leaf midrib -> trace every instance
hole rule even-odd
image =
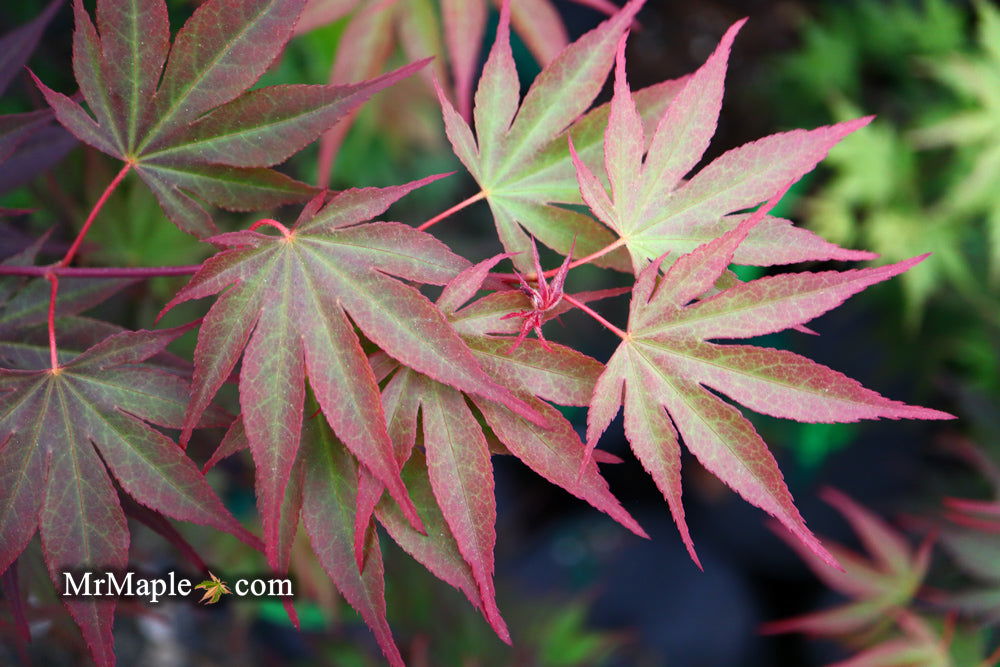
[[[12,489],[6,489],[5,492],[8,497],[10,502],[4,506],[4,511],[0,515],[0,526],[6,525],[8,518],[6,513],[14,509],[14,505],[13,500],[18,497],[19,491],[23,483],[29,479],[22,471]],[[29,462],[24,467],[30,464],[30,458],[37,454],[32,453],[40,447],[38,441],[42,424],[40,419],[36,419],[33,437],[29,437],[29,442],[20,446],[27,452],[24,459]],[[14,446],[11,436],[11,441],[6,442],[3,446]],[[45,398],[46,406],[49,398]],[[32,395],[35,392],[27,392]],[[30,480],[35,483],[38,480]],[[51,389],[51,385],[47,385]]]
[[[326,102],[294,115],[288,116],[269,122],[260,122],[252,126],[242,125],[234,131],[217,133],[210,136],[191,140],[184,143],[175,143],[142,155],[145,159],[152,159],[179,152],[185,152],[197,146],[222,141],[232,141],[238,137],[264,131],[270,128],[278,127],[298,122],[302,119],[321,114],[333,105],[341,104],[350,99],[349,95],[330,102]],[[211,112],[198,121],[209,119],[214,112]],[[224,108],[219,106],[216,110]]]
[[[854,281],[850,283],[839,283],[832,286],[828,285],[764,300],[760,300],[744,305],[739,305],[721,312],[700,314],[700,311],[708,310],[707,304],[712,303],[713,299],[707,299],[681,309],[679,315],[669,321],[650,328],[637,330],[634,334],[640,334],[644,337],[658,334],[673,328],[681,327],[763,307],[769,306],[788,300],[795,300],[828,290],[832,287],[843,287],[851,285]],[[730,337],[737,340],[754,337],[759,334]],[[712,334],[705,334],[704,339],[712,339]],[[686,313],[695,313],[695,316],[685,316]],[[756,281],[740,284],[751,285]],[[729,289],[741,289],[739,285]],[[787,329],[794,325],[790,325],[782,328]],[[784,275],[802,275],[800,274],[780,274]],[[720,292],[718,297],[727,292]]]
[[[792,384],[728,366],[667,347],[660,343],[643,340],[636,340],[638,344],[646,345],[659,351],[680,358],[689,359],[695,362],[714,367],[731,374],[746,377],[756,381],[781,387],[803,393],[821,397],[856,406],[870,407],[869,403],[853,400],[842,395],[834,395],[810,388]],[[703,341],[697,341],[702,344],[713,347],[726,347],[713,345]],[[761,350],[767,349],[754,346],[746,346]],[[703,383],[695,381],[699,384]]]
[[[81,540],[86,558],[84,565],[93,564],[90,535],[89,531],[85,528],[87,524],[86,516],[82,512],[84,505],[84,497],[82,487],[84,480],[80,468],[78,447],[94,446],[89,442],[80,443],[68,442],[65,448],[66,455],[70,457],[73,470],[73,488],[77,501],[74,509],[78,510],[78,520],[80,528]],[[53,390],[57,395],[59,403],[59,410],[63,418],[62,422],[67,429],[66,436],[71,435],[75,429],[68,413],[65,397],[58,384],[53,382]],[[45,498],[43,507],[48,505],[48,498]],[[46,487],[52,483],[51,479],[47,479]],[[52,475],[51,467],[47,474]],[[103,466],[102,461],[97,464]]]
[[[768,496],[775,498],[773,493],[755,472],[751,470],[747,464],[729,443],[727,439],[722,437],[712,423],[704,418],[701,413],[687,398],[684,392],[680,391],[672,381],[669,375],[665,373],[636,346],[631,347],[656,374],[660,377],[673,393],[677,397],[686,405],[691,413],[714,435],[716,442],[720,443],[729,451],[731,456],[755,481],[758,486],[766,490]],[[705,391],[698,382],[693,382],[698,390]],[[745,420],[744,416],[740,413],[739,417]],[[714,399],[721,402],[719,398],[713,396]],[[681,437],[684,438],[684,434],[681,429]],[[690,449],[689,445],[685,442],[686,446]]]
[[[470,500],[475,498],[476,493],[470,493],[464,475],[454,475],[461,489],[462,499],[462,513],[477,547],[476,552],[470,555],[476,563],[473,567],[474,572],[481,569],[487,570],[483,574],[487,584],[491,573],[484,567],[478,556],[484,551],[484,547],[492,547],[488,544],[482,545],[480,532],[476,527],[476,522],[472,513]],[[449,387],[435,383],[434,391],[426,392],[420,402],[426,407],[428,398],[432,400],[446,435],[448,456],[450,467],[457,470],[466,467],[458,462],[462,460],[455,450],[454,444],[455,440],[451,422],[447,415],[438,392],[443,391],[455,391]],[[458,542],[460,552],[463,552],[461,542]],[[424,425],[425,433],[425,449],[426,447],[426,425]],[[468,418],[472,415],[466,414],[462,418]],[[481,431],[479,437],[484,437]],[[460,400],[464,401],[459,393]]]
[[[379,254],[400,258],[410,262],[445,270],[451,270],[451,267],[444,264],[434,263],[421,257],[372,246],[368,246],[361,243],[353,243],[335,238],[335,232],[325,238],[319,234],[309,234],[308,239],[322,245],[328,245],[337,248],[356,248],[368,253]],[[369,270],[375,270],[390,275],[397,275],[388,269],[380,269],[372,263],[368,263]]]

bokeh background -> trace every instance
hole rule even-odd
[[[1000,460],[1000,14],[994,4],[938,0],[743,0],[684,2],[649,0],[627,50],[633,89],[694,71],[733,20],[750,17],[733,50],[722,117],[708,159],[752,139],[781,130],[821,125],[869,113],[879,115],[873,124],[847,139],[785,198],[779,211],[836,243],[880,252],[883,264],[926,252],[935,253],[909,274],[870,289],[816,322],[817,338],[793,332],[766,337],[761,344],[795,350],[896,399],[953,412],[960,420],[950,423],[883,422],[828,426],[790,423],[751,415],[775,454],[803,514],[816,534],[858,547],[844,519],[818,498],[821,487],[834,485],[908,533],[914,543],[943,524],[943,498],[990,498],[983,462]],[[497,589],[516,647],[504,647],[458,593],[434,579],[385,539],[389,616],[398,640],[414,665],[532,665],[811,666],[842,660],[857,647],[795,635],[762,636],[760,624],[835,604],[838,600],[770,529],[767,519],[686,457],[684,475],[688,521],[705,568],[703,574],[689,561],[655,486],[628,451],[618,419],[601,444],[626,462],[603,468],[613,490],[654,538],[643,542],[512,460],[496,457],[498,510]],[[338,597],[302,542],[294,557],[303,632],[294,631],[277,603],[231,599],[209,609],[168,602],[151,609],[123,603],[115,633],[123,665],[380,665],[378,649],[360,620]],[[459,173],[420,191],[392,211],[396,219],[417,223],[476,192],[444,140],[439,111],[425,81],[414,78],[367,105],[347,134],[334,165],[331,187],[394,184],[445,170]],[[10,168],[0,175],[0,207],[45,207],[41,215],[2,224],[5,254],[54,224],[54,245],[66,241],[117,167],[96,152],[75,148],[48,175],[25,182]],[[196,264],[207,250],[169,225],[146,189],[126,184],[101,215],[120,223],[94,226],[84,260],[95,265]],[[296,38],[262,83],[322,83],[327,77],[350,15]],[[499,251],[486,206],[480,203],[434,228],[437,235],[473,261]],[[74,90],[69,63],[72,15],[63,7],[30,63],[41,78],[58,90]],[[143,328],[184,280],[156,279],[103,306],[103,317]],[[1000,617],[1000,594],[993,609],[961,610],[954,665],[970,667],[998,641],[987,620]],[[36,665],[72,665],[84,659],[74,626],[58,618],[38,627],[31,654]],[[187,525],[181,529],[207,560],[228,572],[264,571],[262,560],[227,538]],[[214,470],[211,477],[239,518],[255,521],[249,458],[234,458]],[[616,343],[588,318],[572,313],[547,328],[548,335],[605,361]],[[157,535],[136,526],[132,558],[152,571],[191,568]],[[1000,584],[970,578],[945,543],[934,555],[929,585],[994,591]],[[43,7],[36,0],[6,0],[0,7],[0,34],[31,18]],[[571,36],[578,36],[601,20],[596,10],[556,1]],[[26,76],[0,102],[0,113],[41,106]],[[585,267],[570,274],[571,291],[621,284],[620,277]],[[304,180],[315,180],[315,146],[293,159],[286,169]],[[514,42],[523,84],[540,71],[527,45]],[[45,603],[46,576],[39,557],[23,576],[38,584],[36,602]],[[192,445],[192,456],[203,461],[221,434],[208,432]],[[193,0],[170,0],[174,29],[198,4]],[[174,310],[166,324],[185,322],[203,313],[204,303]],[[601,306],[612,321],[625,321],[625,299]],[[0,664],[14,664],[17,655],[1,635]],[[583,430],[585,410],[566,413]],[[176,350],[190,355],[194,337],[187,337]],[[487,38],[490,43],[497,16],[492,12]],[[559,259],[542,255],[547,268]]]

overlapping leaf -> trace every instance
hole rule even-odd
[[[662,257],[641,270],[633,292],[627,333],[595,386],[588,419],[588,447],[592,447],[623,404],[627,439],[667,500],[690,554],[696,559],[681,505],[679,437],[702,464],[747,500],[772,514],[825,563],[837,563],[804,525],[772,455],[749,421],[738,410],[708,390],[713,389],[756,411],[773,416],[808,422],[847,422],[878,418],[946,419],[951,415],[889,400],[841,374],[791,352],[744,345],[718,345],[707,340],[754,337],[804,324],[870,285],[901,273],[923,259],[918,257],[892,266],[843,272],[785,274],[737,284],[701,301],[689,302],[713,289],[740,245],[778,199],[778,195],[734,229],[677,260],[657,284]]]
[[[187,328],[158,331],[123,332],[104,339],[57,370],[0,370],[0,486],[5,490],[0,503],[0,571],[5,570],[39,530],[50,575],[61,591],[64,570],[123,569],[127,563],[129,538],[125,518],[108,471],[122,489],[140,503],[171,517],[204,524],[233,534],[250,544],[257,544],[224,507],[196,467],[170,439],[151,426],[180,427],[188,394],[188,384],[176,375],[143,364]],[[112,626],[115,605],[112,600],[72,599],[65,602],[99,665],[114,665]]]
[[[545,399],[565,405],[585,405],[601,368],[598,362],[565,346],[550,342],[548,349],[540,340],[524,340],[516,350],[511,350],[512,337],[492,335],[516,333],[519,325],[503,317],[526,305],[523,293],[499,291],[464,308],[459,308],[474,295],[501,256],[469,268],[448,284],[437,303],[483,368],[500,384],[511,389],[548,420],[548,427],[539,427],[504,405],[484,396],[470,395],[409,368],[399,368],[390,358],[377,359],[378,374],[394,373],[381,395],[398,459],[414,467],[414,474],[425,475],[446,529],[443,533],[429,532],[425,543],[446,538],[446,545],[437,547],[422,560],[431,570],[466,592],[503,640],[511,639],[496,604],[492,580],[496,514],[490,445],[476,411],[503,447],[545,478],[585,500],[641,536],[645,534],[611,494],[592,461],[578,477],[585,450],[573,428]],[[383,490],[380,483],[364,471],[359,484],[357,537],[363,534]],[[450,571],[447,544],[454,540],[475,581],[474,597],[459,583],[437,573]],[[410,458],[419,436],[426,456],[426,472]],[[354,545],[360,562],[363,542]],[[407,551],[412,548],[393,533]]]
[[[397,199],[436,177],[403,186],[343,191],[320,211],[310,210],[283,236],[268,236],[252,230],[215,236],[210,241],[227,249],[210,259],[168,306],[222,292],[201,324],[195,356],[194,386],[182,436],[182,443],[242,354],[244,358],[239,380],[243,422],[257,468],[258,495],[271,565],[279,563],[280,508],[299,445],[306,377],[334,431],[356,457],[386,487],[415,527],[421,524],[400,478],[400,463],[395,459],[375,378],[355,332],[355,325],[374,343],[401,362],[446,384],[502,403],[527,420],[544,421],[537,411],[489,378],[439,310],[412,287],[388,276],[430,284],[444,284],[468,264],[430,236],[394,222],[358,224],[382,213]]]
[[[814,168],[839,139],[872,120],[868,117],[810,131],[798,130],[770,136],[725,153],[685,182],[684,177],[699,163],[714,134],[721,106],[727,61],[732,43],[744,20],[729,28],[714,53],[685,83],[658,120],[648,144],[640,115],[625,78],[624,38],[618,47],[615,87],[604,143],[604,171],[611,187],[609,196],[604,184],[571,145],[583,198],[597,217],[619,236],[619,243],[628,248],[636,274],[650,261],[670,251],[674,258],[734,228],[745,216],[736,213],[761,203],[783,185],[795,181]],[[873,259],[872,253],[842,249],[781,218],[765,218],[737,250],[736,261],[742,264],[767,265],[829,259]]]
[[[195,198],[232,210],[257,210],[309,198],[312,189],[268,167],[284,161],[377,91],[415,72],[426,63],[415,63],[368,82],[341,86],[283,85],[247,91],[279,55],[291,33],[306,0],[210,0],[201,5],[178,33],[172,47],[165,1],[98,0],[97,6],[98,31],[80,0],[75,0],[74,72],[92,116],[67,97],[38,84],[60,122],[83,141],[131,166],[155,194],[166,213],[181,229],[203,238],[215,229],[207,212]]]

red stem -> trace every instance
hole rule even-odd
[[[75,240],[63,258],[57,265],[61,267],[65,267],[69,265],[77,252],[83,240],[92,224],[108,199],[113,192],[132,168],[134,163],[129,160],[123,167],[107,187],[95,204],[83,225]]]
[[[588,306],[583,302],[568,294],[563,294],[562,298],[589,315],[598,322],[624,340],[628,337],[627,333],[614,325]]]
[[[186,266],[142,267],[92,267],[0,266],[0,275],[45,277],[49,275],[78,278],[146,278],[166,276],[175,276],[192,275],[200,269],[200,265],[190,265]]]
[[[573,261],[568,264],[567,270],[581,266],[605,255],[625,245],[625,239],[619,238],[618,240],[609,245],[582,258]],[[518,275],[511,273],[502,273],[496,272],[490,274],[491,277],[512,282],[518,282]],[[554,277],[560,271],[560,267],[543,272],[542,276],[546,278]],[[539,279],[534,273],[524,276],[524,279],[530,282]]]
[[[55,332],[55,312],[58,290],[58,276],[49,271],[44,277],[51,283],[50,300],[48,311],[48,330],[51,368],[53,372],[57,372],[59,368],[58,359],[58,353]]]
[[[418,226],[416,230],[423,231],[461,210],[476,202],[485,198],[486,194],[482,191],[455,205],[443,212]]]
[[[284,224],[272,219],[261,219],[252,224],[247,231],[254,231],[262,226],[270,226],[279,230],[286,239],[291,238],[291,232]]]
[[[111,195],[133,166],[133,161],[128,161],[110,183],[94,205],[79,233],[62,260],[51,267],[30,267],[43,269],[42,275],[51,285],[48,313],[48,327],[51,369],[53,373],[59,372],[58,353],[55,331],[55,315],[58,292],[58,270],[68,267],[78,250],[95,219]]]

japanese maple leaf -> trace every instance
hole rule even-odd
[[[874,514],[835,489],[823,489],[822,497],[844,516],[871,556],[865,557],[827,540],[826,546],[842,565],[844,570],[834,570],[797,540],[786,539],[814,572],[827,586],[849,598],[848,602],[831,609],[766,624],[763,631],[770,633],[803,632],[814,635],[845,636],[864,633],[891,622],[897,612],[906,608],[922,583],[930,563],[932,540],[925,540],[918,549],[911,548],[905,537]],[[788,535],[780,528],[777,533],[784,538]]]
[[[580,118],[599,93],[613,61],[615,45],[643,3],[639,0],[631,0],[615,15],[566,48],[539,74],[522,102],[519,98],[520,85],[510,46],[511,3],[504,1],[496,38],[478,84],[473,115],[476,135],[442,92],[439,96],[443,111],[446,130],[454,151],[478,183],[491,209],[501,242],[508,251],[523,253],[514,259],[520,271],[531,271],[529,235],[565,255],[576,238],[578,251],[584,255],[596,252],[614,241],[613,235],[587,215],[550,204],[557,203],[581,204],[566,144],[566,133],[572,133],[591,156],[600,151],[601,130],[607,117],[607,106]],[[667,82],[643,92],[641,103],[650,116],[663,109],[680,84]],[[627,257],[615,254],[599,259],[597,263],[627,269]]]
[[[649,143],[645,137],[642,120],[625,78],[624,36],[618,46],[615,86],[604,142],[604,170],[611,187],[611,195],[569,140],[582,196],[595,215],[620,237],[616,244],[628,248],[636,274],[649,261],[669,252],[674,258],[734,228],[746,216],[734,214],[759,204],[784,184],[795,181],[811,170],[842,137],[869,123],[870,117],[808,131],[799,130],[773,135],[727,152],[685,181],[684,176],[700,161],[714,133],[721,106],[727,60],[732,42],[745,20],[731,26],[708,61],[686,80],[658,121]],[[826,259],[872,259],[872,253],[842,249],[783,219],[768,217],[756,226],[735,254],[737,263],[763,266]]]
[[[199,602],[203,604],[216,604],[221,599],[222,595],[232,594],[225,581],[221,580],[211,572],[209,572],[210,579],[202,581],[193,588],[198,589],[203,589],[205,592]]]
[[[208,213],[191,195],[232,211],[258,210],[310,198],[313,189],[267,167],[283,162],[375,92],[415,72],[426,63],[414,63],[374,80],[346,86],[298,85],[271,86],[246,92],[277,58],[289,37],[306,0],[212,0],[202,3],[178,33],[171,48],[166,1],[97,0],[98,32],[80,0],[74,0],[75,24],[73,58],[75,77],[93,117],[70,99],[37,82],[59,121],[82,141],[126,163],[126,169],[133,168],[156,195],[164,211],[179,228],[203,238],[215,230]]]
[[[621,36],[642,3],[635,1],[627,3],[620,13],[566,48],[538,77],[519,106],[519,84],[509,43],[508,14],[502,11],[498,33],[476,92],[475,135],[442,92],[440,96],[447,133],[456,154],[479,184],[493,214],[499,235],[507,251],[523,253],[514,261],[522,271],[530,271],[529,234],[562,254],[567,254],[575,237],[580,255],[590,255],[617,243],[614,234],[588,216],[556,204],[583,204],[566,138],[570,136],[581,162],[596,170],[603,160],[602,139],[609,124],[611,105],[603,105],[582,116],[599,92],[613,64]],[[638,114],[639,128],[628,127],[640,154],[663,150],[651,142],[657,137],[684,136],[685,130],[674,128],[657,132],[657,126],[679,92],[686,89],[688,97],[695,96],[701,85],[687,86],[688,77],[647,87],[628,99]],[[766,234],[767,255],[755,253],[761,263],[798,261],[802,258],[866,258],[872,255],[843,250],[783,221],[774,221],[775,233]],[[632,268],[628,254],[619,249],[594,259],[594,263],[627,271]],[[698,234],[666,235],[681,238],[686,251],[713,237],[703,228]],[[796,150],[807,154],[811,148],[792,134],[783,149],[796,161]],[[714,219],[715,237],[728,227]],[[795,242],[790,251],[787,247],[789,234]],[[762,180],[770,177],[759,165]],[[617,128],[620,111],[612,125]]]
[[[597,361],[557,343],[521,338],[521,344],[511,350],[511,338],[492,334],[517,332],[518,325],[505,316],[525,305],[525,295],[518,292],[496,292],[460,310],[481,286],[491,268],[505,256],[499,256],[465,270],[446,286],[437,303],[480,364],[497,383],[509,388],[548,420],[547,428],[533,424],[508,406],[484,396],[468,394],[410,368],[397,368],[397,363],[381,354],[374,362],[378,376],[394,373],[383,390],[382,399],[398,461],[409,461],[420,432],[426,459],[426,474],[440,513],[476,583],[477,596],[468,595],[504,642],[511,639],[497,607],[492,579],[496,513],[490,445],[475,409],[504,448],[547,479],[578,496],[640,535],[646,535],[610,492],[592,460],[578,478],[585,448],[572,426],[546,399],[565,405],[585,405],[602,366]],[[363,471],[359,484],[356,537],[362,537],[382,493],[382,485],[371,475]],[[442,569],[440,555],[413,555],[436,574]],[[399,520],[390,530],[404,548],[411,551]],[[362,543],[356,543],[356,555],[362,567]]]
[[[882,417],[895,418],[946,419],[951,415],[886,399],[843,375],[788,351],[741,345],[718,345],[707,340],[754,337],[805,324],[868,286],[899,274],[924,259],[920,257],[884,267],[842,272],[786,274],[734,285],[694,304],[689,301],[712,290],[742,242],[777,201],[779,194],[731,231],[679,258],[656,285],[663,257],[641,270],[633,291],[627,331],[595,387],[588,417],[587,444],[592,448],[623,404],[626,435],[635,453],[663,493],[692,558],[696,558],[681,508],[679,436],[705,467],[753,504],[773,515],[823,560],[834,565],[835,561],[805,526],[768,448],[740,411],[708,390],[713,389],[760,413],[807,422],[851,422]]]
[[[597,361],[553,342],[547,350],[539,341],[529,340],[514,353],[508,354],[511,338],[492,334],[515,334],[519,325],[503,317],[527,305],[526,295],[516,291],[497,292],[459,309],[478,290],[492,267],[506,256],[499,256],[463,271],[445,289],[437,303],[484,369],[498,382],[509,387],[549,420],[549,428],[540,428],[506,406],[471,395],[470,399],[486,418],[490,430],[486,433],[461,392],[403,366],[382,351],[371,358],[376,380],[392,376],[382,393],[382,404],[397,460],[405,463],[403,475],[426,532],[415,531],[396,504],[381,496],[385,486],[364,468],[359,468],[358,492],[344,496],[352,520],[350,550],[322,561],[338,587],[372,585],[368,526],[374,513],[395,541],[436,576],[462,591],[506,642],[510,635],[497,607],[492,583],[495,507],[490,453],[513,453],[540,474],[597,507],[639,534],[645,534],[612,496],[592,461],[581,479],[577,475],[584,449],[572,426],[540,397],[568,405],[585,405],[602,367]],[[329,464],[313,460],[304,446],[292,474],[282,510],[279,567],[287,565],[299,507],[334,502],[325,492],[311,497],[311,486],[301,487],[302,467],[321,470]],[[206,465],[206,470],[223,458],[249,447],[243,423],[238,419]],[[387,636],[382,630],[385,611],[363,610],[367,597],[350,598],[378,637]],[[334,537],[326,523],[320,535],[310,533],[317,551]],[[575,295],[583,301],[620,292],[614,291]],[[413,447],[421,430],[426,457]],[[302,432],[324,428],[305,420]],[[565,311],[564,305],[549,312],[548,318]],[[422,429],[418,428],[417,411],[422,414]],[[396,650],[383,646],[387,656]],[[344,548],[339,535],[337,550]]]
[[[342,191],[317,213],[318,198],[290,230],[271,220],[283,233],[274,237],[250,230],[213,236],[209,241],[226,249],[210,259],[164,310],[191,299],[202,298],[223,291],[201,324],[195,355],[194,385],[181,439],[184,443],[198,419],[243,353],[239,382],[242,418],[257,469],[258,494],[269,557],[274,565],[278,560],[280,506],[299,445],[306,376],[322,410],[337,435],[373,475],[382,482],[416,527],[421,524],[400,478],[376,381],[353,327],[395,359],[450,386],[498,401],[529,420],[544,421],[534,409],[489,378],[439,310],[414,288],[389,276],[430,284],[444,284],[468,264],[428,234],[392,222],[360,223],[384,212],[396,200],[437,176],[403,186]]]
[[[50,575],[58,590],[62,588],[62,571],[120,569],[127,565],[129,538],[125,517],[108,471],[125,492],[142,504],[171,517],[222,529],[255,546],[257,542],[227,511],[192,461],[168,438],[150,425],[174,428],[180,427],[188,394],[188,384],[176,375],[143,364],[189,327],[156,331],[125,332],[109,337],[55,370],[0,370],[0,486],[5,490],[0,505],[0,571],[6,570],[38,529]],[[63,599],[99,665],[114,664],[112,632],[114,600]]]

